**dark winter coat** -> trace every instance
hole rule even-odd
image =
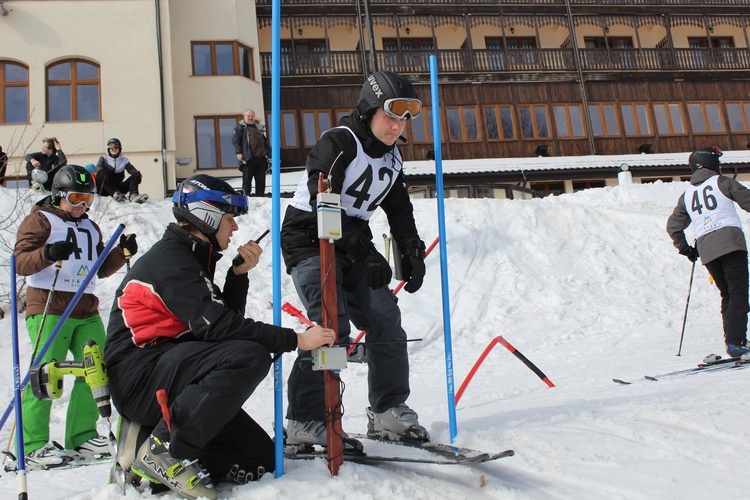
[[[297,336],[293,330],[264,323],[244,317],[249,282],[247,274],[235,275],[230,266],[222,292],[213,282],[215,265],[222,254],[213,251],[212,245],[196,237],[175,224],[170,224],[161,240],[136,261],[116,292],[108,326],[104,362],[111,367],[123,362],[128,364],[133,384],[150,369],[150,364],[174,343],[195,340],[214,342],[226,340],[251,340],[265,347],[272,353],[290,352],[296,348]]]
[[[269,156],[269,149],[266,137],[264,133],[265,127],[261,124],[246,124],[243,119],[234,129],[231,141],[236,154],[242,154],[243,160],[247,161],[253,158],[263,158]]]
[[[104,177],[113,183],[123,183],[126,171],[131,176],[141,180],[142,175],[137,168],[132,165],[127,157],[120,155],[116,158],[105,156],[101,156],[98,160],[96,166],[97,183],[100,185],[104,182]]]
[[[742,229],[738,227],[728,226],[711,232],[697,239],[697,250],[703,264],[734,251],[748,251]],[[701,168],[691,175],[691,184],[696,186],[701,184],[711,177],[719,175],[718,186],[721,192],[727,197],[735,202],[744,210],[750,212],[750,190],[735,180],[708,169]],[[674,246],[684,255],[689,247],[684,231],[690,225],[692,221],[685,203],[684,196],[681,196],[672,214],[668,220],[666,229],[673,241]]]
[[[331,175],[332,183],[332,192],[340,194],[347,167],[355,160],[357,153],[357,144],[351,132],[342,128],[336,128],[325,133],[310,152],[306,164],[311,213],[289,206],[286,211],[281,233],[281,249],[288,272],[300,261],[319,254],[319,241],[317,237],[317,215],[314,209],[318,190],[318,177],[321,172],[326,176]],[[413,214],[413,206],[403,182],[403,174],[399,173],[392,188],[379,204],[386,214],[393,237],[403,252],[419,248],[420,242]],[[373,237],[368,221],[348,216],[342,210],[342,238],[335,241],[336,253],[352,260],[358,260],[367,254],[373,244]],[[392,150],[396,144],[388,146],[377,139],[355,110],[351,115],[341,120],[340,124],[354,132],[362,145],[364,152],[374,158],[381,158]]]
[[[22,222],[18,229],[17,241],[14,250],[16,258],[17,273],[21,276],[29,276],[55,264],[44,257],[45,244],[51,233],[50,221],[40,212],[45,211],[53,214],[65,221],[77,221],[71,215],[50,203],[50,197],[45,197],[32,208],[32,212]],[[49,290],[32,287],[28,287],[26,294],[26,317],[46,312],[52,315],[62,315],[77,292],[55,290],[48,305]],[[124,265],[126,261],[122,248],[115,246],[102,263],[97,274],[97,278],[105,278],[112,275]],[[75,319],[87,318],[98,313],[99,299],[92,293],[83,293],[70,316]],[[105,246],[99,226],[95,222],[94,225],[99,232],[99,243],[96,249],[97,257],[103,252]],[[86,213],[77,220],[88,218]]]
[[[25,155],[23,159],[27,162],[26,166],[27,174],[27,180],[31,183],[31,173],[34,168],[29,161],[33,159],[40,162],[40,167],[36,167],[48,173],[48,182],[45,183],[45,189],[49,190],[49,186],[51,186],[54,175],[57,171],[58,168],[67,165],[67,160],[66,156],[62,150],[56,150],[53,154],[49,156],[39,152],[30,153]]]

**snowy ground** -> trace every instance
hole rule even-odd
[[[550,389],[501,345],[490,354],[457,406],[458,445],[493,451],[514,448],[516,456],[473,467],[416,465],[378,467],[345,463],[338,477],[330,478],[324,462],[285,462],[285,476],[239,487],[219,486],[220,498],[302,499],[373,498],[448,499],[471,498],[567,499],[744,497],[744,468],[750,459],[747,386],[750,370],[735,370],[619,386],[611,378],[633,379],[693,366],[710,352],[723,353],[718,293],[703,267],[697,265],[681,358],[676,356],[689,282],[690,262],[677,254],[663,228],[685,184],[656,184],[586,190],[577,194],[527,201],[447,199],[448,252],[455,382],[457,388],[487,344],[500,334],[544,371],[557,386]],[[399,294],[406,331],[423,342],[410,344],[412,395],[409,402],[436,441],[450,441],[446,399],[439,256],[438,251],[428,258],[428,278],[418,294]],[[30,472],[28,479],[30,498],[122,499],[116,487],[106,485],[106,465],[64,471]],[[106,199],[91,212],[108,237],[120,221],[136,234],[143,250],[159,238],[171,216],[169,202],[154,200],[143,206],[117,205]],[[354,433],[366,431],[366,368],[354,364],[343,374],[346,382],[344,429]],[[266,253],[252,277],[247,315],[271,322],[271,239],[265,239]],[[29,200],[16,200],[16,191],[0,190],[0,210],[10,218],[0,225],[0,261],[5,265],[20,214],[28,212]],[[10,321],[8,316],[0,322],[0,411],[12,398]],[[251,215],[243,218],[233,244],[256,237],[270,226],[271,201],[251,199]],[[245,405],[246,409],[272,433],[273,385],[269,377]],[[428,244],[438,235],[435,200],[415,200],[418,228]],[[123,272],[98,284],[104,321]],[[64,405],[58,401],[53,408],[53,438],[62,441]],[[16,476],[4,473],[0,480],[0,498],[16,497]],[[283,276],[283,300],[300,307],[288,276]],[[373,234],[386,232],[386,219],[380,211],[373,221]],[[21,321],[23,364],[28,362],[30,347]],[[0,442],[5,448],[13,418],[0,430]],[[7,300],[8,276],[6,267],[0,288]],[[298,321],[285,315],[285,326],[299,327]],[[124,498],[142,498],[133,489]],[[293,357],[284,356],[286,374]]]

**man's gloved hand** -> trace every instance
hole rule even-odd
[[[52,262],[56,262],[62,260],[68,260],[70,256],[76,248],[72,242],[64,241],[60,241],[46,245],[43,251],[45,259]]]
[[[681,254],[685,256],[692,262],[696,262],[699,256],[699,254],[696,248],[692,246],[689,246],[688,248],[684,250],[679,252]]]
[[[392,270],[386,260],[372,245],[362,261],[366,273],[369,286],[373,289],[379,289],[389,284],[392,278]]]
[[[121,235],[119,245],[125,254],[126,258],[129,258],[136,254],[138,250],[138,247],[135,234],[131,234],[125,235]]]
[[[424,261],[425,255],[425,244],[421,240],[418,247],[409,249],[404,252],[402,260],[402,268],[403,280],[407,283],[404,288],[409,293],[413,293],[419,290],[422,285],[426,270]]]

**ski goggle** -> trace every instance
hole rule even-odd
[[[223,212],[237,216],[247,214],[248,210],[248,203],[244,190],[240,189],[233,194],[212,190],[199,190],[180,193],[176,190],[171,201],[175,203],[186,206],[187,204],[203,201],[208,202],[218,206]]]
[[[414,118],[418,117],[420,115],[422,108],[422,103],[419,99],[399,98],[394,98],[392,99],[387,99],[384,104],[384,109],[386,114],[394,118],[402,119],[407,117]]]
[[[718,147],[716,146],[712,146],[711,149],[713,150],[713,154],[718,157],[720,157],[723,155],[723,151]]]
[[[94,199],[94,194],[90,193],[72,192],[65,193],[61,193],[61,197],[66,198],[69,204],[75,207],[77,207],[83,204],[88,208],[92,206]]]

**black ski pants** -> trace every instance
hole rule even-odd
[[[242,406],[267,374],[271,365],[271,356],[266,348],[255,342],[240,340],[228,340],[217,342],[187,341],[165,344],[148,348],[162,351],[158,357],[146,357],[148,365],[130,390],[117,385],[118,378],[132,382],[133,371],[138,371],[136,355],[117,364],[110,372],[112,395],[121,414],[131,420],[154,428],[153,435],[170,442],[170,454],[176,459],[199,459],[201,464],[208,469],[214,479],[222,479],[234,464],[247,471],[255,471],[259,465],[271,473],[275,468],[275,450],[273,441],[261,426],[242,410]],[[168,397],[172,429],[170,434],[154,394],[160,389],[165,389]]]
[[[123,194],[139,194],[139,185],[141,181],[140,175],[136,176],[130,176],[126,179],[124,178],[119,180],[115,177],[107,176],[103,170],[100,170],[96,177],[97,193],[101,196],[112,196],[116,193],[119,192]]]
[[[748,253],[744,251],[735,251],[713,260],[705,264],[721,294],[721,309],[724,333],[726,343],[741,345],[746,341],[749,306],[748,301]]]
[[[349,342],[350,320],[358,329],[367,331],[368,394],[370,406],[374,412],[379,413],[406,401],[410,393],[409,384],[409,365],[405,330],[401,326],[401,314],[396,298],[387,287],[373,290],[368,285],[362,265],[347,262],[341,258],[337,258],[336,278],[338,318],[338,343],[345,344]],[[288,380],[288,404],[287,419],[298,421],[325,420],[323,371],[313,371],[310,351],[299,351]],[[322,318],[320,258],[316,256],[301,261],[293,268],[291,274],[299,296],[311,321],[321,325]]]
[[[265,188],[265,179],[268,162],[265,157],[249,158],[244,165],[243,163],[240,167],[243,177],[242,185],[246,195],[249,196],[254,196],[251,194],[253,179],[255,182],[255,196],[264,196]]]

